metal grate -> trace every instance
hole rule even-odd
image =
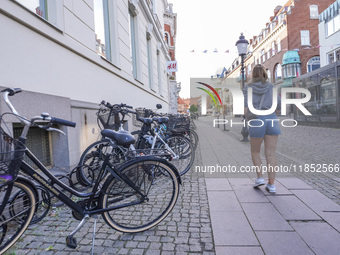
[[[51,166],[51,157],[50,142],[49,133],[46,131],[37,127],[31,127],[27,136],[26,146],[45,166]],[[21,135],[23,128],[22,126],[14,125],[13,130],[14,137],[17,138]],[[37,168],[32,161],[25,156],[24,161],[34,168]]]

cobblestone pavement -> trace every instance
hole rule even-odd
[[[289,166],[296,166],[298,171],[300,164],[304,170],[305,163],[309,167],[313,164],[324,164],[328,167],[332,164],[340,164],[340,129],[298,125],[293,128],[286,128],[281,126],[281,130],[282,134],[279,138],[277,148],[277,153],[278,165]],[[340,172],[332,172],[328,171],[325,173],[308,172],[304,171],[291,173],[299,178],[337,203],[340,204]],[[243,125],[235,125],[231,126],[228,122],[225,127],[226,130],[226,134],[231,136],[238,140],[242,140],[241,130]],[[210,122],[213,126],[213,117],[201,118],[200,121]],[[241,122],[241,118],[236,118],[226,117],[226,121],[232,119],[236,122]],[[219,125],[219,128],[224,130],[224,125]],[[288,121],[285,125],[291,125]]]
[[[179,198],[175,207],[165,220],[155,227],[142,233],[132,234],[126,234],[118,232],[107,226],[101,217],[97,222],[94,254],[138,254],[143,255],[198,254],[213,255],[215,254],[205,181],[203,175],[190,170],[182,179],[182,184]],[[75,235],[79,244],[77,249],[71,249],[66,246],[65,239],[75,228],[79,222],[71,216],[71,211],[63,205],[62,207],[55,209],[41,222],[35,225],[31,225],[20,240],[7,254],[54,254],[63,255],[70,254],[74,255],[81,254],[91,254],[93,233],[93,218]],[[196,162],[201,160],[200,153],[197,153]]]

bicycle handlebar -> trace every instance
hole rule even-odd
[[[67,126],[71,127],[75,127],[76,125],[76,123],[71,121],[66,120],[58,118],[56,118],[52,117],[50,121],[50,123],[54,124]]]

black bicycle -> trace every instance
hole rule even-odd
[[[151,156],[143,157],[138,157],[118,165],[110,163],[110,157],[108,153],[101,164],[92,166],[100,169],[92,170],[98,172],[98,176],[91,190],[85,193],[73,189],[53,175],[33,154],[25,145],[26,136],[31,126],[37,126],[48,131],[58,130],[54,125],[61,125],[74,127],[75,123],[65,120],[51,117],[45,113],[29,120],[18,114],[8,98],[22,91],[18,89],[12,89],[8,88],[1,91],[4,96],[4,100],[11,110],[11,114],[18,118],[24,126],[21,136],[17,140],[12,138],[4,129],[0,127],[0,143],[1,147],[0,162],[0,255],[13,246],[24,232],[36,213],[36,202],[39,198],[39,192],[31,180],[17,174],[23,173],[38,183],[66,205],[72,209],[72,214],[77,220],[81,220],[76,228],[66,239],[67,246],[73,248],[77,246],[75,235],[91,216],[101,214],[108,225],[117,230],[123,232],[134,233],[146,230],[161,222],[171,211],[175,204],[179,193],[180,177],[175,167],[165,160]],[[22,159],[25,154],[39,169],[34,169]],[[69,193],[78,198],[77,203],[69,198]],[[1,115],[0,124],[4,124],[4,115]],[[37,122],[45,122],[44,125],[38,125]],[[46,201],[52,196],[45,196]]]

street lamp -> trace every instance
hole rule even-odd
[[[236,43],[239,55],[241,58],[241,71],[242,89],[242,91],[245,85],[244,72],[245,74],[244,67],[244,59],[247,53],[248,47],[249,42],[246,40],[242,32],[241,34],[238,41]],[[243,137],[242,142],[249,142],[248,136],[249,134],[248,127],[246,123],[242,129],[241,133]],[[245,121],[245,116],[243,116],[243,121]]]

